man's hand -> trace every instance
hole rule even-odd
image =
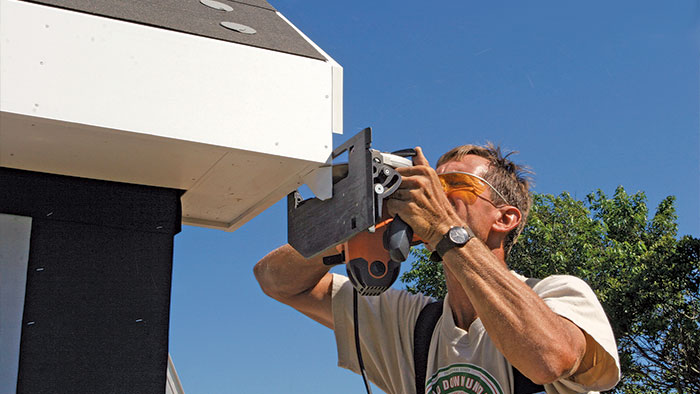
[[[428,161],[424,156],[420,147],[416,147],[416,155],[413,159],[414,166],[397,168],[397,170],[402,177],[402,182],[400,186],[386,201],[386,208],[391,216],[398,214],[413,230],[415,234],[427,243],[429,247],[433,248],[451,226],[464,226],[465,222],[457,214],[444,192],[435,170],[431,168]]]

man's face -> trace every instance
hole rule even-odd
[[[463,199],[455,195],[447,195],[448,199],[451,203],[459,216],[466,221],[467,225],[472,229],[477,237],[483,241],[487,240],[492,225],[498,218],[498,210],[488,201],[492,201],[492,191],[488,187],[473,203],[469,204]],[[447,162],[437,168],[436,172],[440,174],[457,171],[471,173],[483,177],[488,170],[489,163],[487,159],[476,155],[468,155],[460,160]]]

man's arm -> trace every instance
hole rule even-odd
[[[332,329],[334,329],[331,299],[332,283],[332,275],[328,272],[330,267],[323,264],[322,257],[337,253],[334,248],[321,254],[315,258],[307,259],[300,255],[294,248],[287,244],[271,252],[261,259],[254,267],[254,274],[264,293],[273,298],[296,309],[316,321]]]
[[[554,313],[532,289],[508,271],[479,239],[472,239],[465,247],[448,251],[444,257],[443,262],[458,281],[468,296],[490,337],[499,349],[513,365],[525,375],[538,384],[550,383],[573,374],[580,368],[585,371],[590,366],[581,364],[588,345],[583,331],[570,321]]]

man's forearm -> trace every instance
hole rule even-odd
[[[514,366],[537,383],[548,383],[575,372],[585,349],[585,339],[582,332],[570,322],[553,313],[549,308],[527,285],[511,274],[505,266],[501,264],[484,244],[476,239],[463,248],[450,250],[446,255],[444,263],[459,282],[472,303],[485,328],[496,345]]]
[[[259,261],[254,268],[254,273],[264,293],[277,300],[294,308],[320,323],[332,329],[333,325],[332,307],[331,303],[332,275],[328,272],[330,267],[323,264],[322,257],[338,253],[332,248],[311,259],[306,259],[289,245],[284,245],[271,252]]]
[[[331,268],[322,264],[322,256],[311,259],[306,259],[291,246],[286,244],[270,252],[257,263],[254,268],[254,274],[264,292],[274,298],[295,296],[313,288]]]

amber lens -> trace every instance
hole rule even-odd
[[[460,198],[470,204],[474,203],[477,197],[486,190],[487,186],[484,182],[477,178],[468,174],[462,173],[445,173],[438,175],[445,193],[449,196]]]

